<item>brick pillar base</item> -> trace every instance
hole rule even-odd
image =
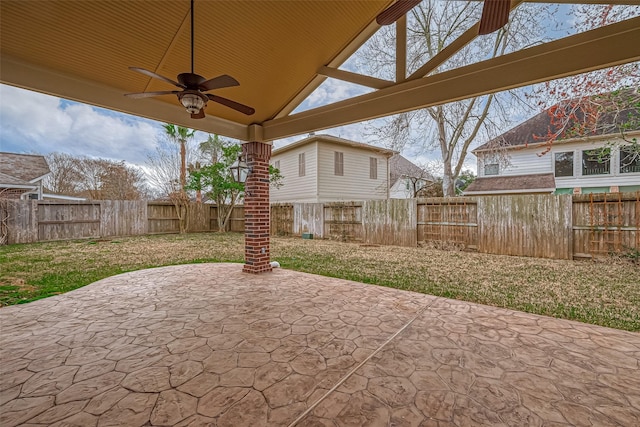
[[[245,263],[243,271],[254,274],[271,271],[270,258],[270,215],[269,192],[269,161],[271,154],[271,145],[259,142],[249,142],[242,145],[243,154],[248,167],[252,168],[252,172],[248,175],[245,185],[245,197],[244,201],[245,217]]]

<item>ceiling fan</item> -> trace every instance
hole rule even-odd
[[[484,0],[482,15],[480,21],[478,34],[483,35],[491,33],[501,28],[507,24],[510,10],[511,0]],[[376,22],[380,25],[391,25],[407,13],[421,2],[421,0],[399,0],[387,8],[376,17]]]
[[[206,92],[216,89],[238,86],[239,82],[231,76],[225,74],[208,80],[200,75],[194,73],[194,0],[191,0],[190,12],[191,18],[191,72],[178,74],[176,81],[143,68],[135,67],[129,67],[129,69],[166,82],[174,85],[182,90],[131,93],[125,94],[125,96],[136,99],[172,94],[177,96],[179,101],[191,115],[192,119],[201,119],[205,117],[204,109],[209,101],[219,103],[246,115],[251,115],[255,113],[255,109],[232,100]]]

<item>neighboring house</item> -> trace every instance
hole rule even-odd
[[[618,116],[618,121],[614,121],[610,115],[603,115],[603,124],[607,120],[618,125],[603,127],[599,134],[586,137],[570,138],[554,141],[550,148],[539,136],[546,135],[552,127],[550,115],[545,111],[524,122],[500,136],[472,151],[477,157],[478,178],[464,191],[464,195],[553,193],[557,194],[579,194],[617,192],[630,192],[640,190],[640,156],[634,156],[627,143],[621,137],[619,125],[632,114],[639,114],[628,110]],[[640,128],[626,132],[627,138],[640,138]],[[604,157],[599,157],[598,152],[608,154]]]
[[[308,203],[381,199],[387,199],[389,194],[389,159],[395,152],[391,150],[327,135],[311,135],[309,137],[273,151],[270,163],[281,171],[283,178],[281,188],[271,188],[270,193],[270,202],[310,202]]]
[[[400,199],[419,197],[423,189],[434,183],[433,176],[398,153],[390,158],[389,162],[390,174],[390,183],[389,198]]]
[[[14,199],[34,199],[39,200],[43,199],[43,179],[50,174],[50,170],[44,156],[38,155],[18,154],[12,153],[0,152],[0,197]]]

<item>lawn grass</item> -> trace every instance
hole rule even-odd
[[[304,240],[297,238],[272,238],[272,259],[279,261],[284,268],[430,294],[634,331],[640,331],[640,268],[625,260],[612,258],[605,261],[571,261],[502,256],[424,248],[380,247],[320,240]],[[0,247],[0,305],[18,304],[69,291],[114,274],[146,268],[187,263],[214,262],[242,262],[244,242],[241,234],[206,233],[200,234],[147,236],[94,241],[69,241]]]

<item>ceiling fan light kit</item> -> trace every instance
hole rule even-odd
[[[239,82],[234,78],[226,74],[207,80],[194,72],[194,0],[191,0],[190,8],[191,20],[191,73],[180,73],[177,77],[177,81],[168,78],[143,68],[135,67],[129,67],[129,69],[159,80],[169,83],[182,89],[179,91],[159,91],[153,92],[131,93],[125,94],[125,96],[136,99],[172,94],[177,95],[179,101],[186,109],[193,119],[201,119],[205,117],[204,110],[210,100],[246,115],[251,115],[256,112],[253,108],[237,102],[216,95],[203,93],[216,89],[238,86]]]
[[[190,114],[197,114],[200,110],[206,106],[208,99],[198,91],[185,90],[185,91],[179,93],[178,96],[181,103],[186,109]]]

